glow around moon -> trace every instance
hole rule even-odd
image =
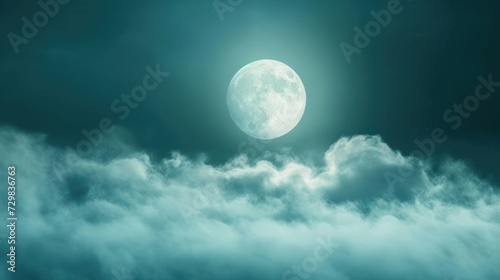
[[[230,114],[235,123],[245,133],[252,137],[260,139],[273,139],[284,135],[291,131],[299,122],[303,115],[306,104],[306,92],[303,83],[295,71],[285,64],[274,60],[259,60],[246,65],[240,69],[231,80],[227,94],[227,103]]]

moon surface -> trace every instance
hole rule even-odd
[[[250,136],[259,139],[273,139],[284,135],[291,131],[299,122],[303,115],[306,104],[306,92],[303,84],[300,78],[295,71],[285,64],[274,60],[259,60],[248,64],[239,70],[232,79],[228,88],[227,95],[227,105],[231,116],[236,125],[244,132]]]

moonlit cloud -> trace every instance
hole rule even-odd
[[[21,218],[18,231],[18,271],[28,279],[118,279],[116,274],[125,268],[137,279],[307,279],[354,279],[499,279],[500,248],[497,240],[500,235],[500,196],[489,182],[478,177],[462,162],[450,159],[437,163],[431,161],[421,162],[393,150],[377,136],[356,136],[340,139],[325,152],[322,165],[316,167],[299,155],[269,153],[261,158],[251,162],[243,154],[217,166],[209,165],[203,155],[195,159],[175,153],[159,162],[154,162],[145,154],[124,145],[116,145],[122,150],[109,156],[103,148],[89,157],[76,159],[75,168],[63,164],[67,151],[49,145],[43,135],[27,134],[5,127],[0,129],[0,166],[4,171],[11,162],[18,166],[18,214]],[[383,173],[413,167],[415,172],[391,191]],[[60,173],[60,181],[55,174],[55,165]]]

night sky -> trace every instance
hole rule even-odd
[[[24,2],[4,0],[0,4],[0,50],[0,177],[1,219],[7,224],[7,167],[14,163],[17,173],[16,273],[8,271],[8,227],[0,229],[0,279],[122,280],[163,279],[242,279],[343,279],[500,279],[500,245],[500,167],[500,4],[496,1],[409,0],[367,1],[224,0],[216,1],[103,1],[47,0]],[[267,141],[250,138],[235,125],[228,112],[226,97],[230,80],[241,67],[259,59],[273,59],[287,64],[300,76],[307,93],[307,105],[301,121],[289,134]],[[130,94],[140,92],[140,99]]]

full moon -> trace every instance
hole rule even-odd
[[[227,105],[231,116],[237,126],[244,132],[250,136],[259,139],[273,139],[284,135],[291,131],[299,122],[303,115],[306,104],[306,92],[303,83],[295,71],[285,64],[274,60],[259,60],[248,64],[239,70],[232,79],[228,88],[227,97]]]

